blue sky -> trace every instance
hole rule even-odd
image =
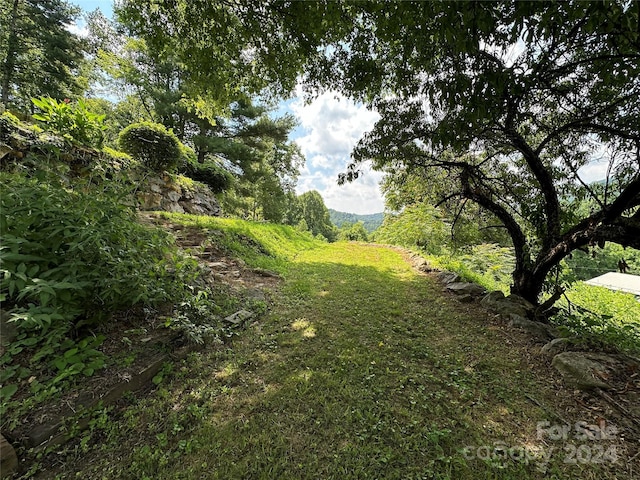
[[[337,186],[337,175],[344,170],[350,159],[350,153],[353,147],[362,134],[371,129],[378,116],[361,105],[357,105],[342,96],[330,92],[320,96],[313,102],[306,105],[300,94],[282,104],[277,112],[290,112],[298,118],[299,126],[290,137],[299,144],[306,159],[299,178],[297,190],[299,194],[311,190],[319,191],[328,207],[341,211],[362,214],[376,213],[384,210],[384,202],[379,189],[380,173],[366,170],[364,175],[353,183],[341,186]],[[89,12],[98,8],[108,17],[112,16],[112,0],[70,0],[70,3],[78,5],[85,11]],[[79,21],[77,26],[70,29],[82,35],[83,23]]]

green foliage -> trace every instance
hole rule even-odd
[[[458,273],[465,280],[476,283],[489,291],[498,290],[502,291],[506,294],[510,294],[511,274],[514,264],[513,249],[506,247],[501,247],[495,244],[480,244],[461,250],[456,250],[455,254],[445,251],[438,255],[424,255],[433,267]]]
[[[161,304],[187,301],[191,294],[189,286],[197,275],[196,262],[178,254],[170,236],[163,231],[140,225],[132,208],[125,206],[128,190],[120,191],[118,181],[102,188],[76,177],[74,191],[55,181],[58,176],[38,170],[31,179],[18,174],[0,173],[0,231],[2,238],[0,249],[0,300],[8,321],[16,324],[17,336],[0,358],[1,373],[0,412],[3,417],[3,428],[18,421],[30,408],[58,395],[68,387],[77,375],[90,376],[107,365],[108,359],[99,349],[104,337],[87,334],[87,330],[98,328],[116,311],[138,305],[156,306]],[[30,375],[35,380],[25,382]],[[18,392],[19,400],[12,399]]]
[[[150,122],[139,122],[128,126],[119,134],[118,143],[122,150],[141,162],[148,168],[156,172],[169,171],[174,171],[181,161],[183,155],[180,142],[172,131],[166,129],[163,125]]]
[[[4,302],[21,331],[30,331],[43,340],[51,341],[50,332],[63,333],[74,327],[107,317],[113,311],[138,303],[153,304],[184,295],[182,284],[191,273],[189,263],[177,263],[179,280],[172,281],[167,272],[168,266],[178,259],[168,237],[159,231],[146,228],[136,222],[132,211],[123,206],[117,192],[96,192],[66,191],[62,187],[12,175],[2,174],[2,213],[0,220],[3,242],[0,252],[3,276],[0,285]]]
[[[310,232],[315,236],[321,236],[330,242],[335,241],[337,236],[337,229],[331,222],[328,209],[325,205],[321,195],[317,191],[313,190],[302,194],[298,198],[301,216],[304,220]]]
[[[427,204],[408,205],[400,214],[386,214],[383,223],[375,233],[374,237],[377,242],[403,246],[411,248],[417,247],[431,254],[438,254],[447,243],[449,230],[447,226],[442,219],[441,213],[435,208]]]
[[[39,109],[40,113],[33,114],[33,118],[40,122],[49,130],[82,145],[101,148],[104,138],[103,132],[106,128],[104,115],[95,114],[89,110],[84,100],[78,99],[75,103],[66,99],[60,102],[50,97],[31,98],[34,105]]]
[[[566,296],[557,303],[561,308],[560,312],[553,320],[555,324],[564,331],[566,335],[576,336],[579,340],[594,346],[617,350],[634,355],[640,354],[640,302],[631,294],[613,291],[602,287],[592,286],[578,281],[567,291]]]
[[[232,183],[233,179],[230,173],[215,162],[207,161],[204,163],[200,163],[194,160],[186,160],[183,164],[179,171],[184,175],[192,179],[205,184],[215,193],[220,193],[228,189]]]
[[[85,42],[67,28],[79,17],[80,9],[63,0],[0,0],[0,92],[2,104],[29,113],[31,105],[30,98],[37,96],[48,96],[59,99],[73,98],[88,86],[82,68],[85,63],[84,56]]]
[[[344,223],[339,230],[338,236],[338,240],[353,241],[361,241],[365,242],[368,241],[368,237],[367,232],[362,221],[352,224]]]

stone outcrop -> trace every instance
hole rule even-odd
[[[510,326],[524,330],[543,341],[547,341],[555,337],[552,327],[542,323],[530,320],[518,314],[511,313],[508,317]]]
[[[480,296],[486,293],[486,290],[482,287],[474,283],[462,282],[452,282],[445,285],[448,290],[460,295]]]
[[[571,338],[556,338],[545,344],[541,349],[541,353],[551,356],[554,356],[567,350],[571,348],[575,340]]]
[[[610,388],[609,384],[606,382],[612,371],[616,370],[618,362],[615,358],[602,354],[582,352],[565,352],[557,355],[553,358],[552,365],[561,373],[567,384],[583,390],[588,390],[598,388],[606,389]]]
[[[140,190],[137,194],[139,208],[144,211],[155,211],[159,210],[177,213],[187,213],[199,215],[219,216],[221,211],[218,201],[207,186],[187,178],[164,173],[148,177],[142,181]]]

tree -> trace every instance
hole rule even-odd
[[[415,228],[422,227],[424,232],[432,232],[425,235],[413,236],[415,242],[411,243],[411,234],[402,240],[404,246],[427,246],[431,249],[446,246],[455,249],[463,248],[482,243],[496,243],[510,247],[511,241],[500,221],[493,215],[467,199],[454,197],[449,194],[456,189],[456,179],[448,176],[443,172],[435,172],[407,165],[396,169],[383,178],[381,189],[385,197],[385,206],[392,213],[385,215],[386,227],[390,226],[401,217],[408,233],[414,228],[409,228],[408,222],[415,221],[420,223]],[[428,235],[433,235],[431,223],[437,217],[442,225],[437,234],[430,239]],[[393,236],[386,240],[391,244]],[[434,204],[438,210],[432,209]]]
[[[357,179],[361,162],[368,160],[391,175],[406,166],[422,170],[424,179],[448,177],[456,187],[441,198],[462,198],[485,209],[499,219],[511,237],[516,256],[512,291],[537,304],[548,275],[570,252],[609,241],[640,249],[640,3],[627,1],[475,2],[384,2],[334,1],[304,2],[274,0],[262,2],[159,1],[145,6],[129,0],[123,8],[142,36],[159,45],[179,37],[182,41],[177,54],[182,61],[201,68],[194,80],[200,90],[207,90],[207,85],[259,89],[273,82],[275,91],[288,91],[303,70],[306,87],[338,90],[377,109],[382,118],[355,148],[354,159],[341,181]],[[602,158],[608,166],[605,187],[595,190],[583,179],[583,168]],[[599,207],[582,218],[572,212],[569,200],[591,197]]]
[[[459,197],[475,203],[499,218],[511,237],[516,255],[512,291],[537,304],[548,274],[572,251],[610,241],[640,249],[640,52],[637,4],[626,2],[406,2],[362,5],[358,10],[356,29],[348,41],[338,45],[314,66],[314,75],[323,83],[369,101],[381,114],[381,121],[361,141],[354,151],[355,160],[341,179],[357,179],[360,161],[372,159],[375,167],[391,173],[407,165],[423,171],[426,178],[445,174],[456,186],[442,199]],[[593,163],[603,156],[608,166],[605,188],[595,190],[583,178],[581,168]],[[569,199],[591,197],[599,207],[582,218],[574,215]]]
[[[353,241],[361,241],[365,242],[368,241],[368,237],[367,232],[362,221],[357,222],[353,224],[347,223],[343,224],[339,231],[338,236],[338,240]]]
[[[320,235],[324,237],[329,241],[335,241],[337,233],[335,226],[331,223],[328,210],[319,192],[313,190],[304,193],[298,197],[302,214],[302,219],[314,236]]]
[[[374,239],[378,242],[399,245],[411,248],[416,246],[431,254],[440,254],[449,237],[449,230],[442,218],[441,212],[428,203],[417,203],[407,206],[400,214],[386,214],[383,223],[375,233]]]
[[[267,104],[256,104],[247,93],[237,92],[233,98],[229,92],[223,96],[201,95],[194,78],[199,70],[189,63],[183,63],[179,56],[182,42],[168,37],[165,44],[120,35],[118,25],[110,24],[98,15],[93,15],[92,43],[102,66],[110,78],[126,90],[143,105],[149,117],[171,129],[179,139],[195,151],[196,160],[185,167],[181,172],[196,179],[211,178],[210,172],[227,170],[235,181],[219,183],[226,191],[223,196],[223,208],[229,214],[280,222],[285,216],[288,194],[293,192],[302,158],[296,145],[288,141],[288,134],[296,124],[291,114],[273,119]],[[117,41],[111,43],[105,40],[109,37],[117,37]]]
[[[26,109],[31,107],[30,98],[37,96],[48,96],[60,100],[80,94],[86,86],[84,78],[78,74],[84,58],[84,42],[67,29],[66,25],[73,23],[80,11],[63,0],[0,0],[0,95],[2,104],[6,107],[12,104],[19,108]]]

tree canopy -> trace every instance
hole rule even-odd
[[[247,89],[273,84],[276,91],[287,91],[300,73],[308,90],[333,89],[375,107],[382,118],[360,142],[342,182],[356,179],[365,160],[392,176],[402,169],[417,170],[425,181],[445,177],[452,188],[442,191],[438,201],[459,198],[478,205],[500,220],[512,240],[517,255],[512,290],[537,302],[549,272],[572,251],[609,241],[640,248],[640,124],[640,76],[639,3],[622,1],[484,2],[385,2],[331,1],[307,2],[281,1],[251,2],[159,1],[147,6],[128,0],[121,11],[136,25],[136,31],[150,42],[166,42],[168,37],[183,39],[179,57],[202,68],[194,81],[199,85],[227,86],[229,78],[207,77],[221,70],[243,81],[249,71],[255,72],[254,83],[231,82]],[[606,182],[596,189],[583,176],[584,168],[598,162],[605,164]],[[597,208],[582,217],[572,211],[570,199],[592,198]]]
[[[79,15],[79,9],[62,0],[0,0],[0,95],[2,104],[6,107],[11,103],[20,107],[30,106],[30,98],[36,96],[50,96],[59,100],[78,95],[86,86],[79,70],[84,61],[84,42],[66,28]]]

